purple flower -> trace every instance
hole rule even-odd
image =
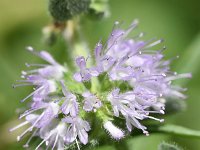
[[[27,133],[31,131],[35,128],[40,128],[44,127],[50,123],[58,114],[59,110],[59,105],[55,103],[51,102],[53,103],[41,103],[36,106],[38,107],[35,107],[32,109],[26,111],[22,114],[20,115],[20,119],[24,117],[25,117],[26,121],[11,129],[10,131],[13,131],[27,124],[31,124],[31,126],[27,129],[19,136],[17,138],[18,141]],[[41,114],[35,113],[40,110],[44,110],[43,111]]]
[[[63,119],[63,121],[69,124],[70,124],[67,130],[67,133],[65,138],[66,142],[71,143],[77,139],[77,135],[79,139],[85,146],[88,142],[88,133],[86,133],[90,130],[90,126],[88,122],[83,120],[79,117],[67,117]]]
[[[22,100],[20,101],[24,102],[24,101],[32,96],[34,101],[41,101],[45,99],[51,93],[55,92],[57,89],[56,81],[61,79],[66,71],[66,69],[55,61],[51,55],[47,52],[46,51],[36,52],[32,47],[28,47],[27,49],[34,54],[40,57],[49,63],[51,64],[27,64],[28,67],[40,67],[35,69],[27,71],[22,71],[22,76],[23,80],[18,80],[19,84],[14,85],[14,87],[23,86],[30,86],[32,85],[36,87],[34,91],[35,92],[33,92]]]
[[[25,80],[17,80],[17,82],[22,82],[22,83],[14,85],[14,87],[23,86],[35,86],[34,91],[23,99],[20,101],[23,102],[28,99],[28,98],[33,97],[33,100],[36,101],[41,101],[46,99],[50,93],[52,93],[56,91],[57,90],[57,86],[55,80],[48,80],[38,75],[27,75],[29,76],[24,76]]]
[[[27,72],[27,74],[32,73],[30,74],[34,73],[34,74],[36,73],[43,77],[47,79],[51,78],[59,80],[60,79],[63,77],[63,73],[66,72],[66,68],[65,68],[56,62],[53,58],[48,52],[44,51],[37,52],[31,47],[27,47],[27,50],[38,56],[49,63],[49,65],[47,64],[27,64],[28,67],[35,66],[41,67],[40,68],[33,70]]]
[[[148,133],[146,130],[147,128],[145,126],[141,125],[139,121],[137,120],[141,120],[149,118],[152,119],[162,122],[164,120],[162,119],[158,119],[148,115],[151,113],[163,113],[163,110],[160,110],[150,111],[147,109],[156,104],[157,104],[157,99],[146,99],[146,103],[145,100],[141,100],[137,93],[130,91],[125,93],[119,94],[120,90],[119,89],[115,89],[107,96],[108,101],[110,101],[113,108],[114,115],[119,118],[120,112],[126,120],[126,124],[129,131],[131,131],[133,126],[142,130],[144,134],[148,135]]]
[[[88,92],[83,93],[82,95],[84,98],[84,102],[83,109],[86,111],[90,111],[94,110],[94,111],[102,106],[102,104],[100,100],[93,94],[88,91]]]
[[[40,147],[45,141],[47,148],[51,147],[52,150],[54,149],[63,150],[64,150],[65,146],[65,142],[64,139],[67,133],[67,128],[66,124],[57,119],[54,120],[49,124],[40,129],[39,134],[42,139],[43,139],[41,143],[36,147],[36,150],[40,148]]]
[[[68,114],[69,114],[74,117],[78,114],[78,104],[76,100],[76,96],[73,94],[67,91],[67,90],[63,82],[61,82],[63,95],[64,95],[63,100],[64,98],[64,102],[61,107],[62,112],[67,115]]]
[[[31,52],[49,63],[47,64],[27,64],[27,67],[36,67],[29,71],[22,71],[22,80],[16,81],[20,83],[13,86],[15,87],[22,86],[34,86],[34,91],[22,100],[22,102],[29,98],[32,98],[30,108],[20,115],[19,119],[25,118],[25,121],[10,130],[13,131],[28,124],[30,125],[17,139],[19,140],[27,133],[33,130],[35,131],[25,145],[27,148],[29,143],[34,136],[39,136],[43,141],[35,148],[38,149],[45,143],[47,148],[64,150],[66,146],[76,143],[80,150],[78,143],[81,143],[85,145],[89,142],[88,133],[91,129],[89,123],[84,120],[89,115],[87,112],[93,111],[95,116],[89,119],[99,120],[100,122],[92,125],[103,126],[113,139],[118,140],[124,138],[125,134],[125,130],[120,129],[110,121],[116,118],[124,119],[124,124],[130,133],[135,128],[140,129],[145,135],[149,135],[147,127],[141,123],[142,120],[151,119],[161,122],[165,121],[152,116],[152,114],[165,114],[165,102],[170,98],[183,99],[187,97],[182,93],[186,90],[173,84],[173,81],[182,78],[190,78],[191,74],[187,73],[183,74],[177,74],[171,71],[169,66],[172,60],[165,60],[162,51],[166,49],[164,47],[158,51],[154,50],[154,46],[162,42],[162,39],[145,41],[140,40],[143,34],[140,34],[132,39],[128,37],[129,33],[138,25],[137,19],[125,30],[119,28],[119,22],[116,22],[110,35],[106,43],[98,42],[94,50],[94,64],[91,63],[87,64],[87,59],[82,56],[76,58],[76,64],[79,70],[75,73],[71,72],[67,72],[66,68],[56,62],[48,52],[44,51],[37,52],[31,47],[26,48]],[[90,82],[88,84],[83,82]]]
[[[99,72],[94,68],[89,68],[91,69],[86,68],[86,61],[84,57],[79,57],[76,59],[76,63],[80,69],[80,72],[75,73],[74,75],[74,79],[79,82],[87,81],[91,79],[92,76],[98,76],[99,74]]]

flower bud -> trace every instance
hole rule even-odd
[[[90,3],[90,0],[49,0],[49,11],[53,18],[57,21],[65,21],[70,19],[74,16],[82,13],[87,11]]]
[[[106,122],[105,122],[103,126],[104,126],[104,127],[109,133],[112,137],[113,138],[117,140],[118,140],[124,137],[125,136],[123,131],[117,127],[113,124],[111,123],[113,122],[108,121]]]

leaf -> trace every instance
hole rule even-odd
[[[158,150],[181,150],[183,149],[179,147],[175,144],[173,144],[169,143],[163,142],[158,146]]]
[[[165,124],[167,125],[160,126],[158,127],[157,132],[161,133],[165,133],[173,135],[188,137],[196,138],[200,138],[200,131],[191,129],[184,127],[176,125],[170,124]]]

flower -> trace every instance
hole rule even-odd
[[[65,139],[67,142],[72,143],[75,139],[76,141],[77,135],[79,139],[85,146],[88,142],[88,134],[87,132],[92,129],[90,129],[90,126],[88,122],[83,120],[79,117],[67,117],[63,119],[63,121],[70,124],[67,130],[67,133]]]
[[[56,146],[58,150],[64,150],[65,146],[65,143],[64,138],[66,134],[67,128],[65,123],[61,122],[59,121],[61,120],[55,119],[57,120],[53,120],[49,125],[45,126],[44,127],[40,129],[39,133],[41,138],[43,139],[41,143],[36,147],[36,150],[39,149],[40,146],[45,142],[47,147],[52,147],[52,150],[55,149]]]
[[[163,40],[154,40],[144,41],[140,39],[143,34],[139,34],[136,38],[129,38],[129,33],[137,26],[138,22],[137,20],[131,24],[129,28],[125,30],[119,29],[119,22],[116,22],[110,35],[106,43],[99,41],[94,50],[94,54],[86,59],[82,56],[78,56],[75,61],[78,70],[75,72],[73,70],[68,70],[53,59],[53,58],[47,51],[36,52],[32,47],[28,47],[29,51],[48,62],[50,64],[27,64],[28,67],[40,67],[29,71],[23,71],[22,76],[23,80],[19,80],[20,84],[13,85],[16,87],[30,85],[34,86],[34,91],[22,100],[23,103],[27,98],[32,98],[30,108],[20,115],[19,119],[25,118],[25,121],[10,130],[13,131],[28,124],[31,125],[16,139],[20,140],[27,132],[34,131],[30,138],[24,146],[27,147],[33,136],[39,136],[42,140],[35,149],[38,149],[45,142],[47,149],[51,147],[53,149],[57,148],[62,150],[65,146],[69,147],[72,145],[77,144],[78,149],[80,150],[79,143],[86,145],[94,139],[89,138],[90,132],[95,135],[93,129],[99,129],[102,125],[110,136],[116,140],[120,140],[126,136],[125,129],[120,129],[116,126],[120,125],[115,119],[120,118],[120,124],[125,126],[130,133],[135,128],[140,129],[145,135],[149,135],[148,127],[142,124],[143,120],[150,119],[161,122],[165,121],[159,117],[165,114],[165,103],[169,98],[183,99],[187,98],[183,93],[185,89],[173,84],[174,80],[191,77],[190,73],[177,74],[171,71],[169,66],[172,60],[165,60],[162,51],[165,50],[165,46],[159,51],[153,50],[155,45],[160,44]],[[93,64],[88,64],[88,59],[92,59]],[[156,118],[153,114],[157,114]],[[115,122],[115,126],[111,121]]]
[[[65,97],[64,98],[64,102],[61,107],[62,112],[66,115],[69,114],[74,117],[78,114],[78,104],[76,100],[76,96],[73,94],[67,91],[65,86],[63,82],[61,82],[62,87],[62,91]]]
[[[119,89],[115,89],[109,94],[107,99],[111,102],[115,117],[119,117],[120,113],[123,115],[126,120],[126,124],[129,131],[132,131],[132,126],[136,127],[144,131],[142,132],[148,135],[148,133],[146,130],[147,128],[141,125],[138,120],[142,120],[148,118],[160,121],[161,122],[163,122],[163,120],[158,119],[148,115],[152,112],[147,110],[156,103],[156,100],[154,99],[148,99],[148,102],[147,100],[145,104],[144,100],[140,100],[136,93],[130,91],[122,94],[118,93],[121,91]],[[154,113],[160,113],[164,110],[156,110],[158,111],[154,111]]]
[[[37,52],[31,47],[27,47],[27,50],[38,56],[48,62],[51,65],[43,64],[26,64],[28,68],[29,67],[40,67],[38,68],[33,70],[27,71],[22,71],[22,75],[21,77],[25,80],[18,80],[21,84],[14,85],[14,87],[23,86],[27,86],[32,85],[36,86],[35,90],[29,95],[20,101],[22,101],[23,102],[32,96],[34,101],[40,101],[46,98],[48,94],[55,92],[57,87],[56,82],[57,81],[61,79],[66,71],[66,68],[57,63],[49,53],[45,51]]]
[[[47,79],[51,78],[59,80],[60,79],[62,79],[63,75],[63,73],[67,71],[66,68],[65,68],[56,62],[53,58],[48,52],[44,51],[37,52],[31,47],[27,47],[27,50],[36,55],[37,56],[38,56],[49,63],[51,65],[35,64],[27,64],[28,67],[33,66],[37,66],[41,67],[41,68],[34,70],[29,71],[28,73],[37,73],[41,76]]]
[[[99,72],[93,68],[88,69],[87,67],[86,69],[86,61],[84,57],[82,55],[80,58],[79,56],[76,60],[76,63],[80,69],[80,72],[75,73],[74,75],[74,79],[79,82],[86,81],[90,80],[92,76],[98,76],[99,74]]]
[[[52,102],[50,103],[43,103],[37,104],[37,107],[33,107],[32,109],[26,111],[22,114],[21,114],[19,118],[22,119],[24,116],[26,120],[26,121],[11,129],[10,130],[11,132],[19,128],[25,126],[23,125],[31,124],[31,126],[27,129],[19,136],[17,138],[18,141],[27,133],[31,131],[35,128],[41,128],[46,126],[57,116],[59,111],[59,107],[58,104]],[[36,111],[40,111],[38,110],[42,110],[44,111],[40,114],[35,113]]]
[[[86,111],[91,111],[100,108],[102,105],[101,101],[94,95],[91,93],[87,91],[88,92],[83,93],[82,95],[84,98],[84,102],[83,109]]]

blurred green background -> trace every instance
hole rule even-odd
[[[174,61],[172,65],[173,70],[175,70],[179,73],[188,72],[192,72],[193,76],[192,80],[184,80],[186,81],[181,83],[190,90],[187,91],[188,96],[187,103],[187,110],[167,118],[166,117],[166,122],[173,122],[176,124],[195,129],[200,130],[200,77],[199,79],[200,71],[200,0],[166,0],[110,0],[110,5],[111,17],[100,21],[92,21],[85,18],[83,28],[86,34],[85,37],[88,42],[90,47],[93,48],[96,42],[102,37],[106,37],[109,33],[115,20],[123,21],[128,25],[133,19],[138,18],[140,21],[139,31],[143,31],[147,33],[147,37],[156,37],[165,39],[165,44],[168,49],[165,53],[167,59],[178,55],[180,56],[179,60]],[[17,132],[10,134],[7,130],[19,122],[16,121],[18,108],[23,108],[24,104],[18,102],[29,93],[31,89],[23,88],[13,89],[11,85],[20,77],[21,70],[25,69],[25,62],[30,62],[37,61],[37,59],[25,51],[25,47],[29,45],[33,46],[37,49],[48,49],[51,53],[56,54],[57,61],[61,61],[59,56],[65,51],[63,46],[60,46],[59,43],[52,47],[46,46],[42,41],[42,28],[51,22],[51,18],[48,13],[47,8],[47,0],[0,0],[0,150],[8,150],[23,149],[21,146],[25,141],[17,143],[16,138]],[[184,138],[169,136],[165,136],[161,134],[156,134],[149,137],[139,137],[127,140],[130,150],[156,150],[159,143],[163,141],[175,142],[182,146],[185,150],[196,150],[200,149],[200,139]],[[111,147],[105,147],[100,149],[115,150]]]

